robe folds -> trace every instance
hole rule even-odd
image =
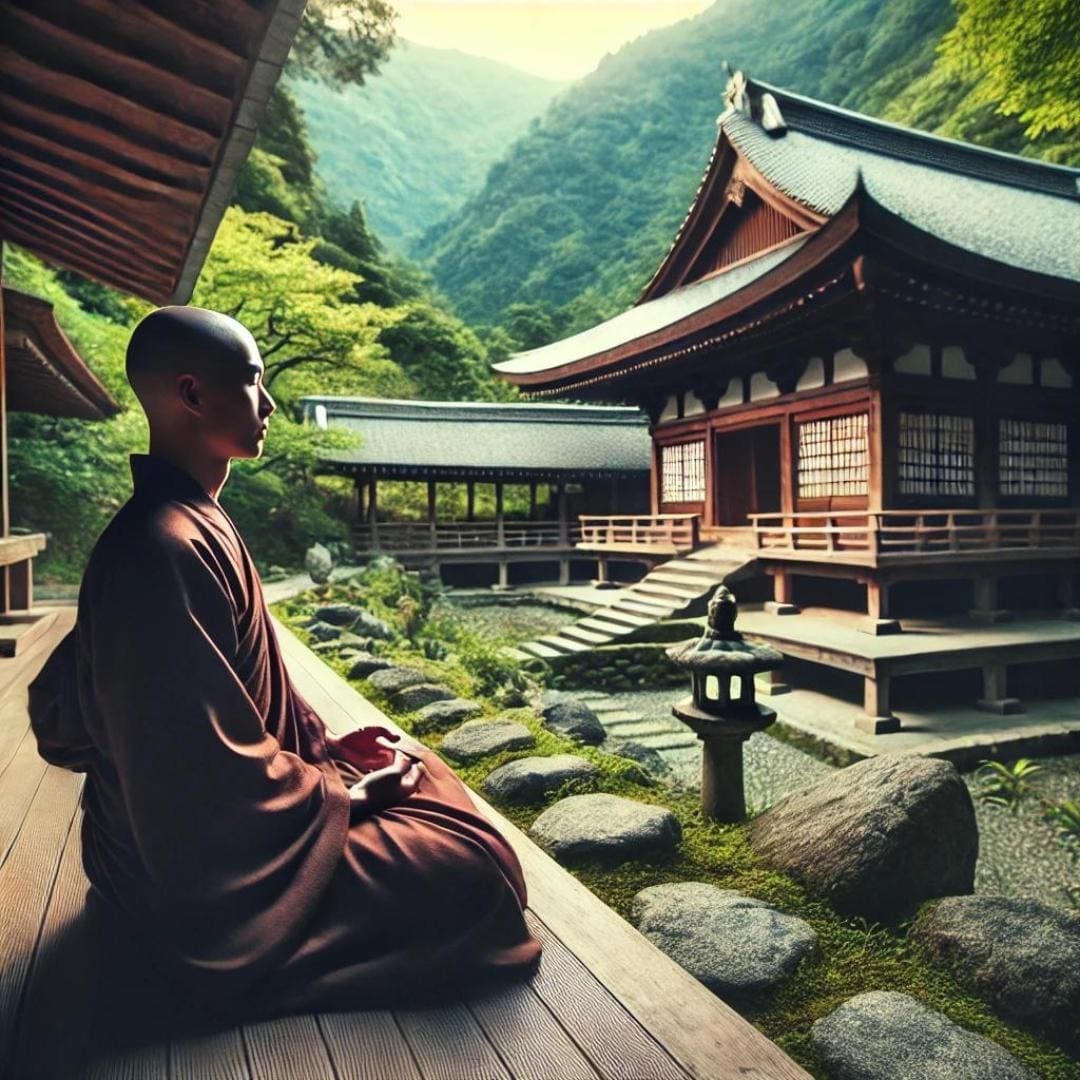
[[[374,813],[351,802],[347,788],[362,774],[329,754],[324,724],[290,682],[253,562],[229,516],[189,473],[158,455],[131,454],[134,493],[106,528],[90,556],[80,590],[77,622],[30,687],[31,723],[45,760],[88,775],[83,796],[83,862],[90,884],[146,945],[155,964],[193,1004],[218,1016],[273,1016],[288,1012],[373,1007],[436,999],[445,991],[531,975],[542,948],[525,923],[526,886],[518,857],[497,828],[478,812],[459,778],[432,751],[407,738],[398,745],[427,766],[415,792]]]

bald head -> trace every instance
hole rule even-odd
[[[170,379],[187,371],[210,379],[219,374],[232,374],[258,352],[254,338],[248,330],[233,318],[217,312],[195,307],[168,306],[158,309],[147,316],[138,324],[129,342],[126,357],[126,374],[137,395],[141,385],[146,386],[163,377]]]

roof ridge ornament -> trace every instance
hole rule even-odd
[[[722,65],[728,76],[724,92],[725,109],[716,120],[719,126],[730,113],[739,113],[755,121],[770,135],[779,136],[786,132],[787,126],[775,96],[771,93],[763,91],[755,102],[751,94],[751,82],[741,70],[732,71],[730,64],[725,60]]]

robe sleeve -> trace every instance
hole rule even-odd
[[[230,593],[195,540],[170,536],[152,538],[112,561],[100,576],[91,604],[91,639],[94,694],[140,861],[149,879],[154,922],[167,929],[170,948],[185,968],[216,974],[223,994],[234,993],[295,946],[343,855],[349,820],[350,798],[334,767],[309,763],[280,747],[233,667],[238,644],[236,611]]]

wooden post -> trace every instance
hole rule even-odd
[[[501,548],[505,546],[504,499],[504,486],[502,481],[496,481],[494,485],[495,493],[496,537],[497,546]]]
[[[569,558],[562,558],[559,562],[559,585],[565,586],[570,584],[570,562]]]
[[[365,518],[365,482],[361,480],[359,476],[354,476],[354,501],[355,519],[358,525],[363,525]]]
[[[864,715],[855,719],[856,729],[872,734],[884,734],[894,732],[900,729],[900,721],[891,713],[890,692],[891,676],[879,671],[873,676],[865,676],[864,681]]]
[[[557,506],[559,529],[559,540],[560,546],[568,546],[569,540],[568,501],[565,483],[561,482],[556,486],[557,496]]]
[[[377,480],[373,479],[368,484],[368,499],[367,512],[371,546],[373,550],[379,550],[377,518]]]
[[[10,608],[14,610],[28,610],[32,608],[32,572],[33,561],[31,557],[16,563],[7,568],[9,572],[9,598]]]
[[[468,480],[466,485],[467,495],[466,520],[470,522],[474,521],[475,515],[475,482],[472,480]]]
[[[537,481],[530,481],[529,486],[529,521],[535,521],[537,512]]]
[[[497,585],[493,586],[494,591],[507,591],[510,587],[508,577],[508,562],[505,558],[497,561],[498,575]]]
[[[789,571],[779,569],[772,572],[774,599],[764,604],[765,612],[775,615],[796,615],[800,613],[800,608],[793,603],[793,592],[791,576]]]
[[[7,395],[6,390],[7,371],[6,366],[5,331],[3,306],[3,242],[0,240],[0,537],[5,538],[9,536],[10,521],[9,512]],[[9,567],[0,567],[0,612],[5,612],[11,609],[11,588]]]
[[[1007,696],[1007,665],[1003,662],[985,664],[982,669],[983,681],[983,697],[976,703],[979,710],[999,715],[1009,715],[1023,712],[1024,708],[1019,699]]]
[[[987,574],[981,574],[974,579],[974,605],[969,614],[971,620],[981,625],[991,625],[1009,621],[1013,618],[1011,612],[998,606],[998,583],[996,578]]]
[[[867,618],[858,626],[862,632],[878,635],[897,633],[901,630],[900,622],[889,615],[889,582],[874,575],[866,580],[867,596]]]

